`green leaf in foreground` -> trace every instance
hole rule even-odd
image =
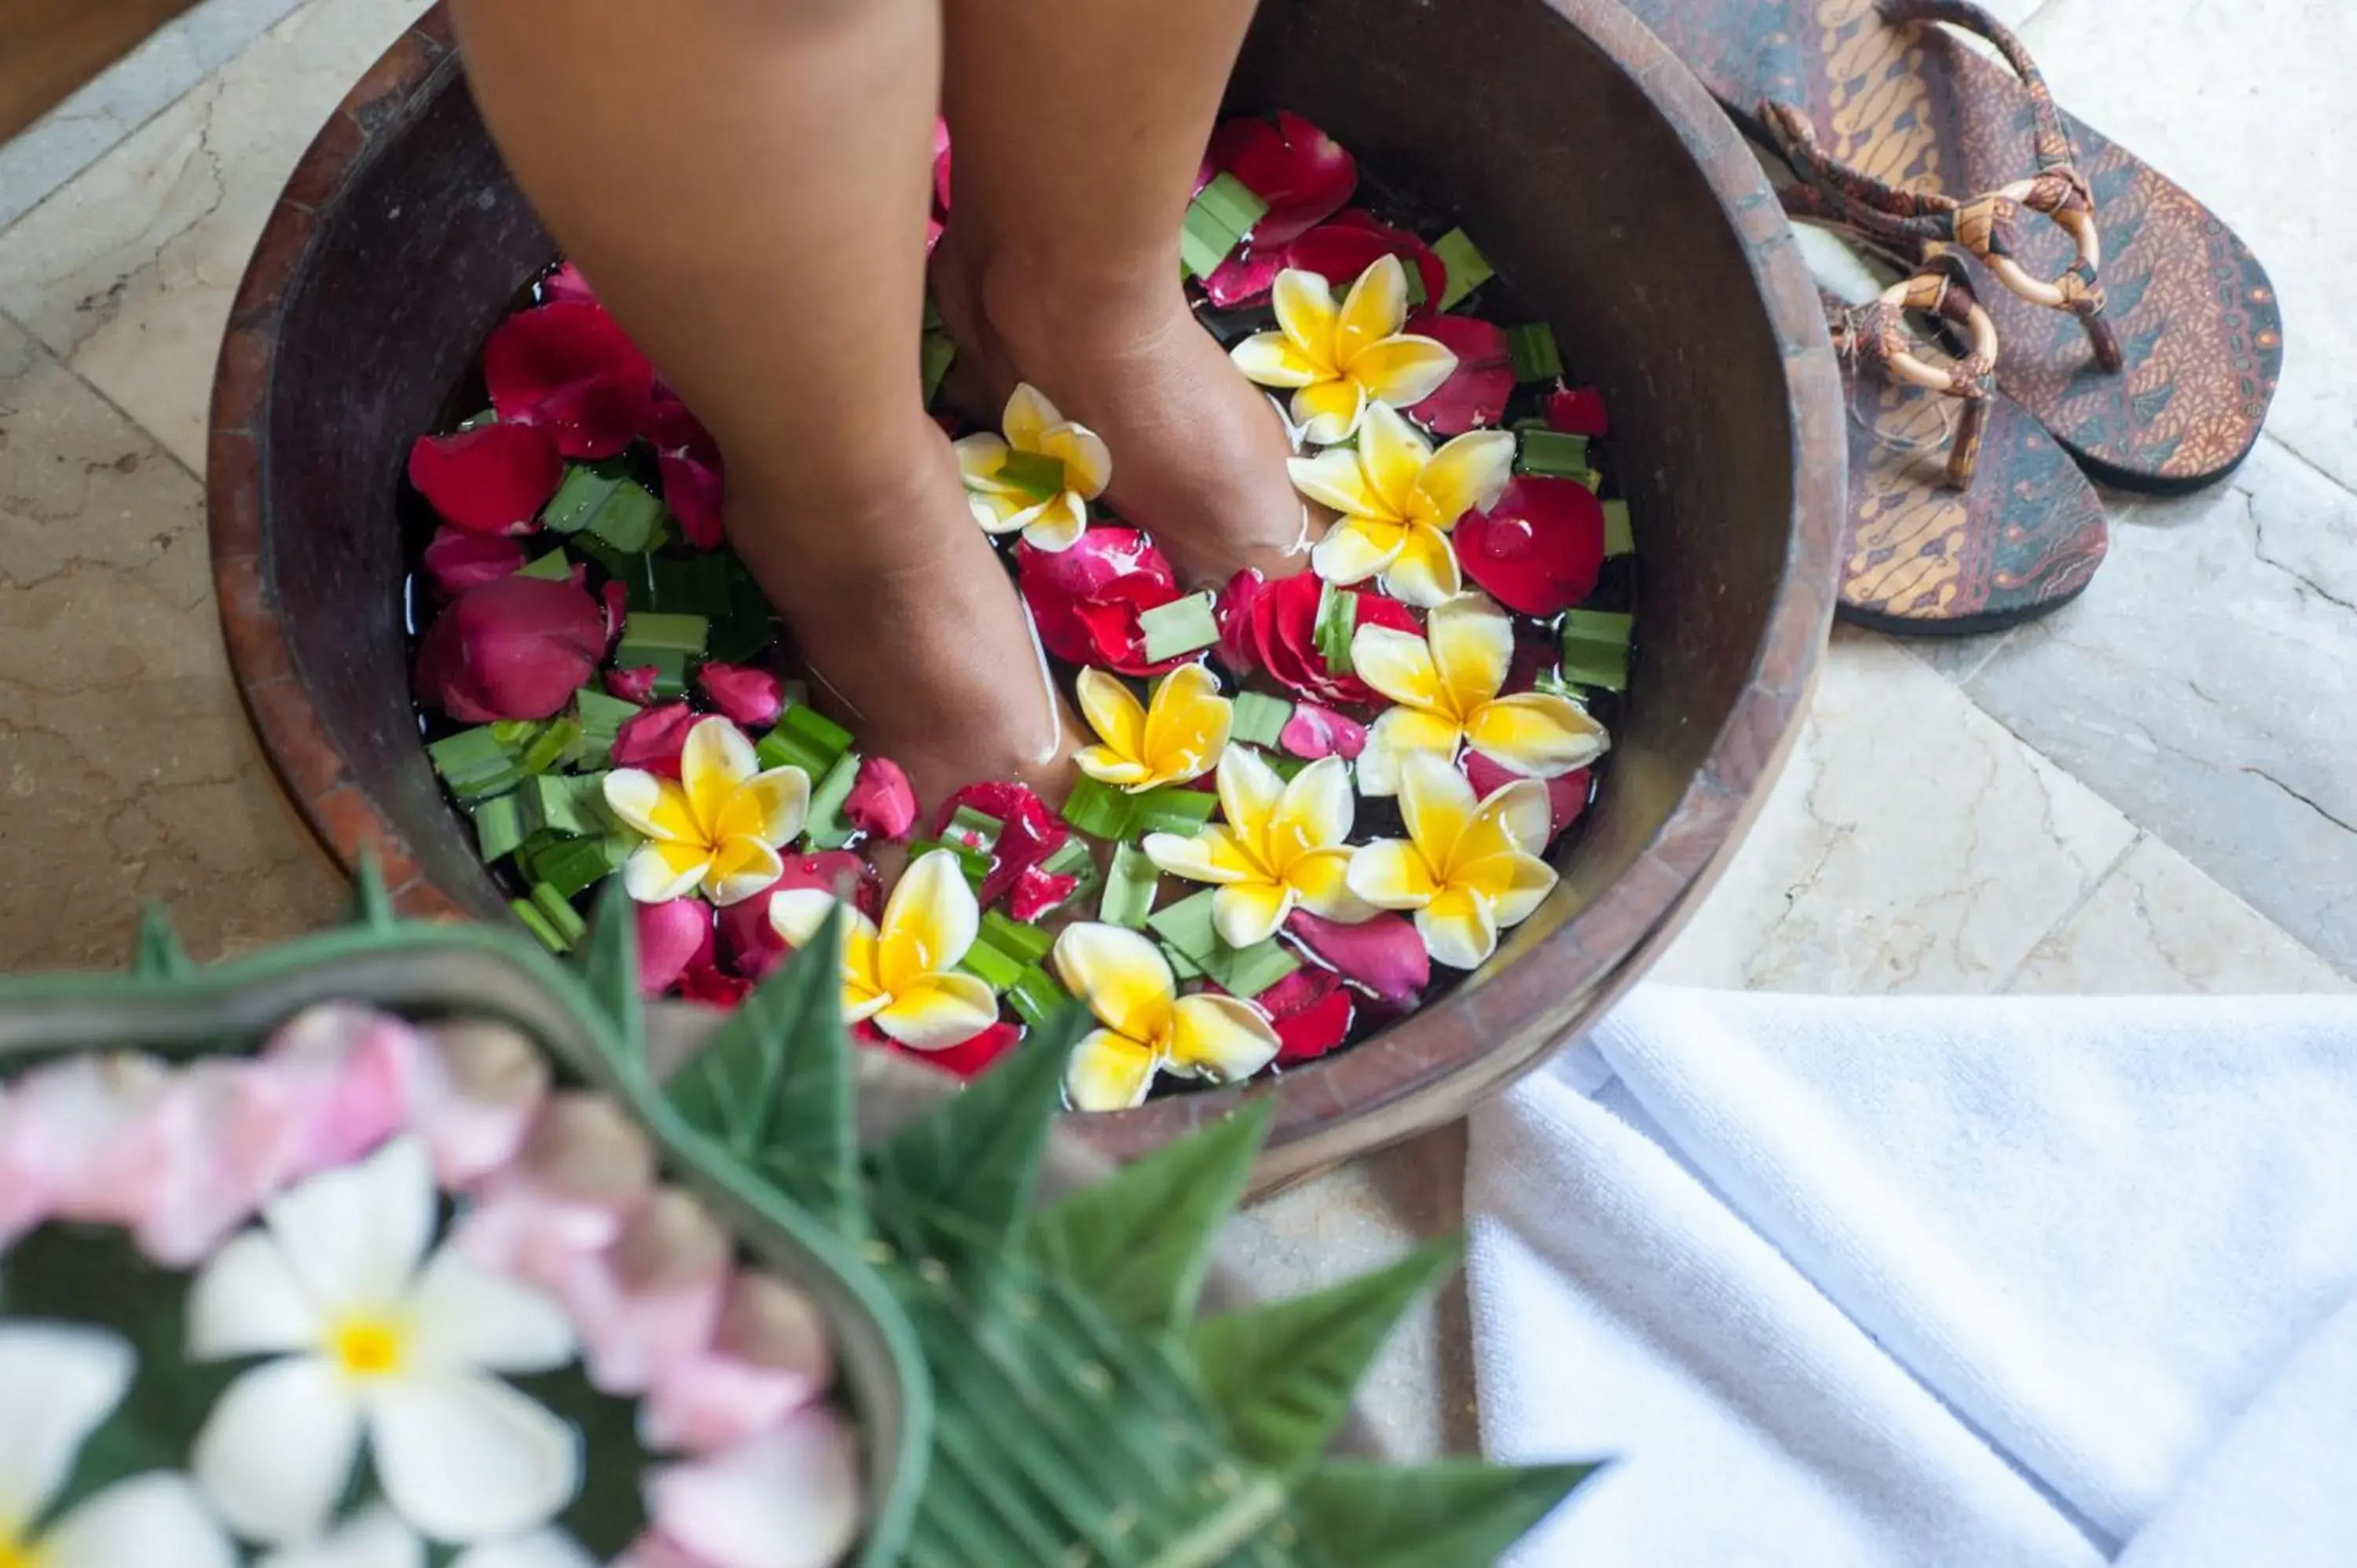
[[[1490,1563],[1602,1466],[1591,1464],[1497,1468],[1473,1459],[1452,1459],[1415,1466],[1393,1466],[1357,1461],[1330,1461],[1314,1467],[1298,1484],[1296,1511],[1307,1533],[1333,1563],[1354,1568],[1428,1568]]]
[[[143,909],[135,944],[132,973],[142,978],[170,978],[187,973],[193,967],[165,908],[151,903]]]

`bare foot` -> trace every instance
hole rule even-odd
[[[948,446],[929,422],[914,435],[897,483],[840,497],[814,494],[806,475],[778,484],[731,463],[726,520],[729,540],[791,628],[806,664],[814,701],[856,732],[864,751],[890,757],[906,770],[927,817],[959,787],[986,779],[1020,780],[1058,804],[1069,789],[1076,726],[1055,689],[1021,601],[985,535],[973,523]],[[823,528],[788,532],[769,520],[806,515],[824,518]]]
[[[976,254],[982,244],[960,234],[954,220],[934,253],[931,287],[944,321],[960,345],[960,369],[994,415],[1019,380],[1038,386],[1062,413],[1102,435],[1114,459],[1107,504],[1124,519],[1154,533],[1183,581],[1215,585],[1246,566],[1280,577],[1307,568],[1312,535],[1309,516],[1285,467],[1292,450],[1284,420],[1265,393],[1247,381],[1189,311],[1174,267],[1153,267],[1151,279],[1109,283],[1059,278],[1051,268]]]

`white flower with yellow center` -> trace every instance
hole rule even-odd
[[[1232,360],[1250,381],[1273,389],[1292,389],[1290,416],[1309,443],[1324,446],[1349,439],[1373,402],[1402,409],[1420,402],[1440,387],[1457,369],[1457,355],[1435,338],[1403,332],[1407,307],[1406,275],[1398,256],[1386,254],[1360,275],[1338,306],[1329,281],[1316,273],[1289,268],[1277,274],[1272,297],[1279,330],[1254,335],[1232,349]]]
[[[447,1246],[428,1256],[438,1208],[430,1159],[421,1140],[404,1135],[359,1164],[313,1176],[264,1205],[262,1226],[232,1239],[204,1266],[190,1290],[188,1356],[198,1362],[270,1356],[231,1382],[197,1437],[191,1468],[220,1515],[241,1535],[262,1543],[300,1545],[318,1539],[347,1488],[364,1440],[383,1499],[409,1528],[434,1541],[460,1545],[516,1537],[544,1525],[574,1498],[580,1480],[579,1438],[569,1424],[490,1374],[548,1372],[575,1359],[575,1336],[559,1308],[531,1288],[484,1271]]]
[[[1355,447],[1337,447],[1288,461],[1293,483],[1303,495],[1341,514],[1313,549],[1312,565],[1324,580],[1348,585],[1379,575],[1383,591],[1409,604],[1428,608],[1458,593],[1463,582],[1448,533],[1467,512],[1493,506],[1511,478],[1516,446],[1512,434],[1491,429],[1458,435],[1436,451],[1407,420],[1386,405],[1374,404],[1365,412]]]
[[[761,771],[753,746],[730,720],[716,715],[700,720],[689,732],[681,757],[681,779],[675,782],[636,768],[616,768],[605,777],[604,798],[618,817],[646,838],[624,866],[625,887],[632,898],[644,903],[665,903],[700,890],[716,905],[738,903],[770,886],[783,872],[779,851],[802,831],[807,816],[812,783],[802,768],[791,765]]]
[[[135,1374],[132,1347],[115,1334],[81,1326],[18,1320],[0,1326],[0,1568],[235,1568],[239,1557],[186,1477],[156,1470],[110,1484],[53,1520],[41,1522],[73,1473],[81,1445],[119,1406]]]
[[[1106,924],[1075,923],[1060,933],[1051,957],[1066,987],[1085,1003],[1102,1026],[1082,1039],[1067,1066],[1066,1096],[1076,1110],[1111,1112],[1141,1104],[1159,1071],[1221,1083],[1245,1079],[1274,1058],[1280,1042],[1266,1015],[1248,1001],[1221,993],[1178,995],[1174,974],[1157,945],[1139,932]]]
[[[1149,704],[1141,704],[1123,681],[1092,668],[1082,668],[1077,679],[1077,694],[1084,716],[1099,736],[1100,744],[1082,748],[1074,760],[1088,776],[1133,792],[1199,778],[1213,767],[1227,746],[1232,725],[1232,705],[1219,691],[1218,680],[1201,664],[1186,664],[1172,671],[1155,687]]]
[[[1360,625],[1351,640],[1352,667],[1361,681],[1399,705],[1384,711],[1371,727],[1358,764],[1361,789],[1372,797],[1399,793],[1403,760],[1412,753],[1428,753],[1451,761],[1461,741],[1512,772],[1534,779],[1552,779],[1594,761],[1609,746],[1608,733],[1574,702],[1558,694],[1535,692],[1500,696],[1514,654],[1511,618],[1482,595],[1466,593],[1431,609],[1424,637],[1382,626]]]
[[[1218,764],[1217,789],[1224,822],[1207,825],[1193,835],[1154,832],[1143,840],[1144,852],[1160,870],[1189,880],[1214,885],[1212,920],[1220,939],[1232,947],[1246,947],[1272,937],[1297,906],[1327,919],[1356,924],[1375,912],[1350,891],[1346,882],[1355,800],[1347,764],[1338,756],[1317,760],[1286,782],[1250,746],[1230,746]]]
[[[980,906],[952,850],[939,849],[921,855],[906,869],[886,904],[881,927],[856,909],[845,908],[842,960],[845,1022],[869,1021],[896,1042],[918,1050],[940,1050],[970,1039],[997,1019],[996,998],[985,982],[955,968],[974,946],[980,929]],[[781,939],[799,950],[814,939],[836,899],[823,889],[783,889],[771,898],[769,919]]]
[[[983,432],[968,435],[953,444],[973,514],[985,531],[996,535],[1018,531],[1036,550],[1064,552],[1079,540],[1088,522],[1088,502],[1102,495],[1109,483],[1112,461],[1104,442],[1086,426],[1066,419],[1038,389],[1024,382],[1011,395],[1002,416],[1003,436]]]
[[[1499,934],[1530,917],[1558,879],[1555,871],[1537,856],[1547,841],[1550,820],[1546,788],[1536,780],[1515,779],[1477,803],[1472,786],[1456,768],[1434,753],[1418,752],[1405,759],[1399,794],[1407,839],[1378,841],[1357,849],[1349,870],[1349,885],[1359,897],[1380,908],[1414,911],[1415,925],[1435,961],[1467,971],[1478,967],[1494,952]]]
[[[254,1568],[425,1568],[429,1559],[427,1543],[387,1509],[378,1506],[363,1510],[326,1536],[307,1544],[278,1551],[261,1559]],[[599,1568],[596,1559],[569,1536],[553,1529],[471,1547],[452,1560],[448,1568]]]

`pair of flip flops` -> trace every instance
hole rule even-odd
[[[2266,273],[2242,242],[2185,190],[2057,106],[2031,58],[2005,25],[1969,0],[1624,0],[1694,70],[1749,133],[1780,149],[1801,180],[1783,193],[1793,218],[1833,229],[1897,279],[1866,302],[1826,301],[1851,390],[1851,537],[1841,596],[1844,618],[1892,631],[1957,634],[1993,629],[2051,610],[2085,588],[2108,545],[2103,509],[2087,476],[2126,489],[2173,494],[2217,480],[2256,442],[2282,363],[2281,317]],[[1911,323],[1923,320],[1950,352],[1931,350]],[[1968,33],[1995,47],[1994,61],[1963,41]]]

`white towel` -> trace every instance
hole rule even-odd
[[[2047,1564],[2178,1568],[2357,1562],[2357,999],[1841,1000],[1642,988],[1582,1044],[1472,1117],[1468,1194],[1477,1368],[1485,1450],[1500,1460],[1616,1455],[1616,1465],[1544,1526],[1514,1563],[1698,1568]]]

